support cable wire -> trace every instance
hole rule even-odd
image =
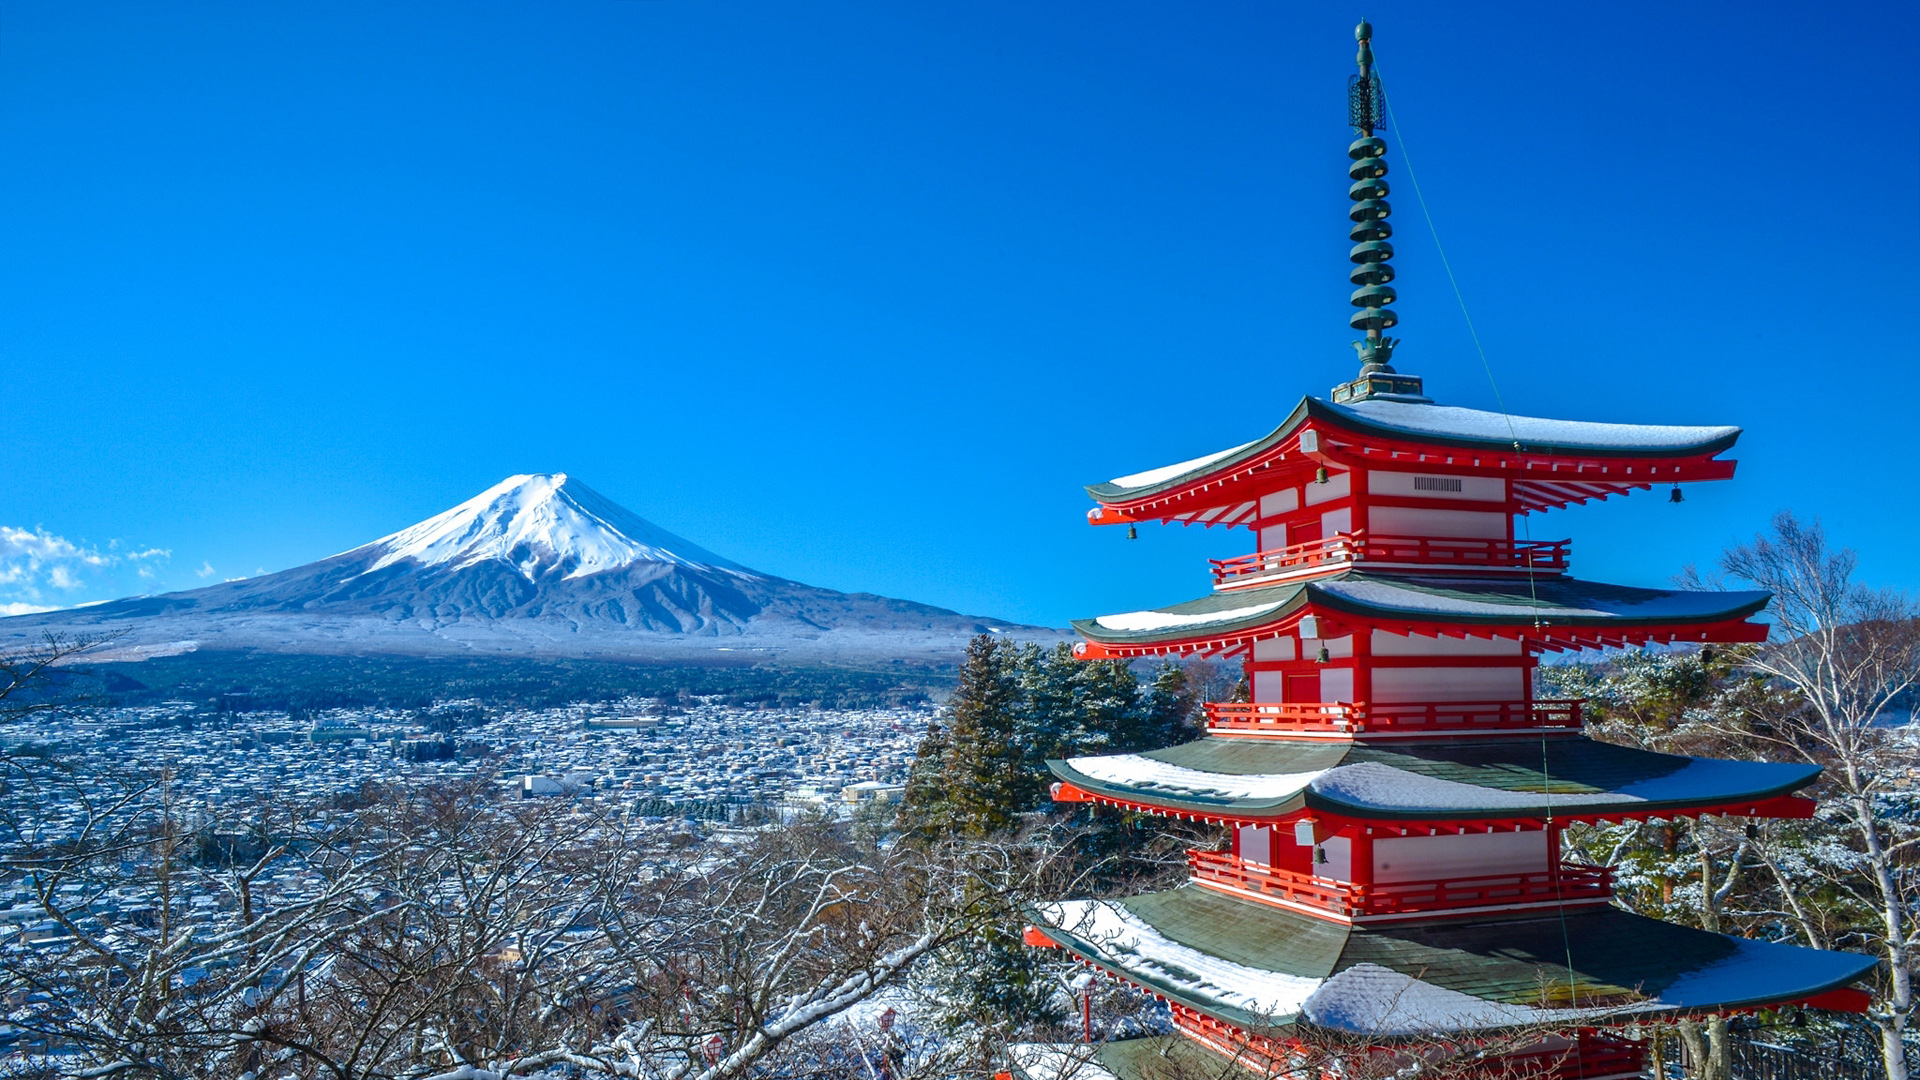
[[[1458,305],[1485,372],[1517,457],[1524,453],[1511,414],[1506,407],[1493,370],[1441,240],[1413,168],[1404,131],[1393,112],[1391,95],[1386,93],[1382,79],[1382,97],[1389,124],[1396,134],[1401,158]],[[1556,908],[1563,941],[1563,948],[1567,972],[1570,1004],[1577,1005],[1577,977],[1572,958],[1570,935],[1563,900]],[[1542,728],[1541,737],[1543,791],[1546,807],[1545,826],[1550,839],[1554,826],[1548,733]],[[1526,573],[1536,633],[1542,629],[1534,561],[1529,557],[1526,561]],[[1523,510],[1520,516],[1525,538],[1531,551],[1530,515]],[[1584,1064],[1576,1037],[1573,1056],[1578,1074],[1584,1079]],[[1550,868],[1558,880],[1560,866]]]

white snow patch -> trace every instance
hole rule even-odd
[[[1252,774],[1238,775],[1205,771],[1171,764],[1137,754],[1070,758],[1067,764],[1090,778],[1107,783],[1168,794],[1231,798],[1284,799],[1300,792],[1322,775],[1321,771],[1285,774]]]
[[[1303,1013],[1311,1022],[1331,1029],[1376,1035],[1408,1035],[1447,1030],[1471,1030],[1569,1021],[1593,1010],[1547,1010],[1494,1002],[1435,985],[1372,963],[1359,963],[1334,975],[1304,1003]]]
[[[1124,632],[1148,632],[1178,628],[1186,628],[1215,623],[1225,623],[1266,614],[1279,609],[1280,603],[1266,604],[1206,613],[1181,614],[1150,610],[1102,616],[1094,620],[1097,625],[1105,629]]]
[[[1153,926],[1116,904],[1085,899],[1040,905],[1036,910],[1046,922],[1091,944],[1109,956],[1122,957],[1128,973],[1151,977],[1195,999],[1234,1008],[1260,1016],[1279,1019],[1295,1015],[1323,980],[1267,970],[1224,960],[1163,937]]]
[[[645,521],[564,474],[515,475],[447,511],[353,551],[382,550],[367,572],[407,560],[457,569],[492,559],[508,563],[530,580],[559,564],[568,564],[567,580],[645,562],[666,563],[693,569],[721,571],[743,577],[760,576]]]
[[[1255,440],[1222,451],[1170,465],[1112,479],[1108,482],[1115,486],[1125,488],[1143,487],[1163,482],[1229,457],[1252,446],[1262,440]]]

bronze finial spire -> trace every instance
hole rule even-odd
[[[1366,332],[1365,340],[1353,342],[1362,365],[1359,378],[1333,389],[1335,402],[1358,401],[1376,397],[1425,402],[1420,378],[1396,373],[1390,362],[1397,340],[1383,336],[1383,331],[1397,325],[1397,313],[1387,307],[1398,298],[1390,283],[1393,279],[1390,213],[1384,156],[1387,145],[1373,133],[1383,124],[1385,99],[1379,78],[1373,71],[1372,26],[1363,18],[1356,28],[1358,74],[1348,80],[1349,123],[1358,136],[1349,146],[1350,214],[1351,263],[1350,280],[1356,287],[1349,300],[1357,310],[1349,318],[1350,327]]]

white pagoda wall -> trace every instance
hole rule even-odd
[[[1437,637],[1394,634],[1377,630],[1370,635],[1370,650],[1375,657],[1407,658],[1434,657],[1438,663],[1430,667],[1374,666],[1371,671],[1373,703],[1474,701],[1494,702],[1527,700],[1529,685],[1528,668],[1521,644],[1518,640]],[[1480,661],[1511,656],[1514,666],[1449,666],[1446,661],[1465,657]]]
[[[1525,700],[1527,687],[1526,672],[1520,668],[1447,668],[1376,668],[1371,671],[1372,703],[1432,702],[1517,702]]]
[[[1365,488],[1370,495],[1448,501],[1504,503],[1507,497],[1506,480],[1495,477],[1423,474],[1378,470],[1368,470]],[[1460,490],[1447,490],[1456,480]],[[1429,487],[1421,488],[1420,480],[1429,481]]]
[[[1549,869],[1547,833],[1541,830],[1518,832],[1473,833],[1450,835],[1399,837],[1377,837],[1372,840],[1374,882],[1381,884],[1397,882],[1445,880],[1472,877],[1544,872]]]
[[[1368,531],[1373,536],[1448,538],[1504,539],[1508,537],[1509,519],[1504,513],[1464,511],[1395,506],[1373,506],[1368,509]]]

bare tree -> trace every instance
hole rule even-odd
[[[32,775],[37,789],[7,803],[3,869],[29,886],[48,928],[36,941],[0,942],[0,994],[14,1006],[8,1017],[80,1076],[502,1079],[563,1065],[578,1075],[658,1080],[717,1080],[767,1070],[791,1039],[896,981],[921,958],[986,926],[1009,922],[1043,877],[1045,852],[1033,845],[980,841],[918,846],[859,842],[852,831],[824,818],[706,843],[591,799],[507,800],[490,785],[383,789],[319,806],[262,800],[216,819],[179,803],[169,775],[64,776],[55,765]],[[72,807],[49,829],[39,807]]]
[[[1883,1056],[1889,1080],[1907,1080],[1906,1034],[1913,1012],[1913,968],[1920,883],[1914,856],[1920,837],[1912,821],[1912,794],[1903,783],[1913,746],[1888,726],[1900,702],[1912,693],[1920,673],[1920,607],[1903,593],[1869,588],[1852,580],[1857,560],[1851,549],[1829,549],[1822,527],[1781,512],[1768,532],[1724,552],[1719,565],[1727,576],[1771,592],[1773,631],[1767,644],[1745,659],[1746,668],[1792,689],[1800,708],[1747,729],[1746,737],[1766,739],[1783,752],[1824,766],[1827,802],[1839,813],[1855,848],[1858,864],[1830,878],[1874,911],[1879,924],[1875,943],[1887,962],[1871,1018],[1881,1031]],[[1816,940],[1817,927],[1800,912],[1809,940]]]
[[[0,651],[0,723],[18,722],[42,715],[70,709],[94,697],[92,686],[72,681],[74,661],[99,650],[118,638],[120,634],[82,635],[48,632],[37,642]]]

